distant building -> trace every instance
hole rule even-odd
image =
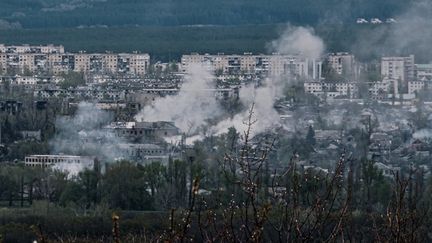
[[[432,64],[415,64],[415,76],[417,80],[426,81],[432,81]]]
[[[37,45],[8,45],[0,44],[0,53],[42,53],[46,54],[57,53],[64,53],[64,47],[62,46],[48,45],[42,46],[44,45],[35,46]]]
[[[175,126],[173,122],[160,121],[156,122],[115,122],[105,127],[107,129],[114,133],[116,136],[125,138],[129,140],[136,141],[136,140],[143,141],[151,141],[160,140],[166,137],[171,137],[176,136],[180,134],[180,130]]]
[[[33,96],[37,98],[43,99],[56,98],[74,98],[79,100],[82,99],[111,100],[109,101],[123,101],[126,99],[127,91],[118,89],[100,89],[94,88],[87,86],[83,87],[79,87],[72,89],[61,89],[56,87],[52,88],[47,88],[35,89],[33,92]]]
[[[39,167],[43,168],[50,167],[63,164],[71,166],[75,165],[79,166],[83,166],[86,168],[92,168],[95,164],[95,158],[91,157],[82,156],[62,155],[31,155],[25,157],[25,165],[31,167]]]
[[[407,57],[382,57],[381,62],[381,75],[390,79],[400,80],[404,83],[414,80],[415,76],[415,64],[414,55],[411,55]]]
[[[27,139],[32,140],[41,141],[41,130],[36,130],[38,131],[20,131],[20,133],[23,139]]]
[[[322,99],[345,98],[354,99],[358,98],[359,94],[359,86],[363,84],[368,86],[368,92],[372,99],[381,100],[387,99],[393,96],[398,97],[398,94],[400,94],[398,80],[385,78],[381,81],[367,83],[346,81],[342,82],[319,81],[310,81],[304,82],[304,89],[306,93],[314,94],[316,96]]]
[[[414,94],[420,91],[425,89],[426,87],[427,82],[423,81],[412,81],[408,82],[408,93],[410,94]]]
[[[370,23],[375,24],[382,24],[383,22],[378,18],[372,18],[370,21]]]
[[[271,76],[277,76],[290,74],[300,77],[306,77],[316,79],[320,79],[322,75],[322,62],[318,60],[311,60],[292,55],[283,55],[275,53],[271,55],[253,55],[249,53],[245,53],[244,55],[226,55],[222,53],[215,55],[206,54],[202,55],[195,53],[188,55],[183,55],[181,59],[181,71],[186,72],[191,65],[195,65],[197,64],[205,66],[219,74],[231,75],[234,74],[238,75],[243,74],[253,74],[257,75],[261,74]]]
[[[386,21],[386,23],[390,24],[394,23],[398,23],[396,22],[398,21],[393,18],[387,18]]]
[[[325,82],[309,81],[304,83],[304,88],[305,92],[313,94],[321,98],[332,98],[343,97],[352,99],[356,97],[358,93],[358,87],[357,83],[351,82]]]
[[[133,144],[119,144],[120,149],[125,152],[129,159],[140,163],[144,163],[159,162],[167,165],[170,159],[176,160],[174,159],[181,159],[181,153],[172,146],[155,144]]]
[[[365,24],[370,22],[363,18],[358,18],[356,21],[357,24]]]
[[[338,74],[347,77],[354,77],[355,75],[355,59],[354,55],[344,52],[341,52],[337,53],[332,53],[328,55],[328,62],[333,70]]]
[[[122,53],[118,54],[110,53],[87,53],[83,52],[77,53],[65,53],[63,46],[6,46],[0,44],[0,68],[2,72],[17,73],[23,73],[27,72],[38,73],[50,73],[57,75],[71,71],[87,73],[105,73],[128,74],[141,76],[147,73],[150,64],[150,56],[147,54],[142,54],[137,52],[131,53]]]
[[[381,81],[373,82],[369,83],[369,93],[373,99],[383,99],[387,98],[389,94],[394,95],[392,94],[396,95],[399,94],[398,84],[398,80],[394,79],[385,78]]]

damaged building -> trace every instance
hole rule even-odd
[[[182,155],[181,151],[177,147],[167,144],[134,144],[119,144],[119,149],[124,152],[124,154],[128,156],[128,158],[139,163],[144,163],[159,162],[167,165],[170,160],[182,159]]]
[[[161,121],[155,122],[115,122],[105,127],[107,129],[112,132],[115,136],[124,138],[130,141],[139,141],[143,142],[146,141],[150,142],[155,141],[160,141],[164,139],[162,138],[176,136],[180,134],[180,130],[175,126],[173,122]]]

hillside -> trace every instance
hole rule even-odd
[[[190,25],[233,25],[287,23],[314,25],[318,23],[327,22],[333,23],[337,22],[352,23],[356,18],[361,17],[369,18],[374,17],[385,18],[395,16],[408,6],[413,0],[404,1],[400,0],[319,0],[272,0],[268,1],[256,0],[220,0],[216,1],[210,0],[1,0],[0,5],[0,28],[55,28],[97,26],[167,26]]]

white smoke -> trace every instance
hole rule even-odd
[[[282,97],[285,86],[292,83],[291,77],[286,76],[282,77],[270,77],[263,81],[263,85],[259,87],[249,86],[243,87],[240,91],[240,97],[241,101],[246,107],[250,108],[254,104],[252,119],[255,122],[252,127],[252,135],[256,135],[276,126],[281,126],[280,117],[274,106],[276,100]],[[271,51],[281,54],[292,55],[298,55],[302,58],[313,59],[317,59],[321,57],[325,49],[325,45],[323,40],[315,34],[312,28],[290,26],[290,24],[277,40],[272,41],[268,46]],[[218,123],[214,128],[217,135],[226,132],[229,127],[233,127],[240,131],[244,131],[247,127],[246,123],[249,116],[249,109],[247,109],[231,118]]]
[[[239,131],[244,131],[247,127],[246,123],[249,117],[250,109],[253,105],[252,121],[254,121],[251,132],[253,136],[276,126],[280,125],[280,116],[274,107],[275,101],[283,95],[283,91],[286,85],[291,83],[290,76],[278,77],[269,77],[262,81],[260,86],[248,85],[241,87],[240,92],[240,101],[245,109],[242,111],[230,117],[223,119],[226,115],[222,110],[218,103],[215,96],[202,90],[214,88],[214,78],[207,67],[197,65],[189,67],[185,81],[177,95],[160,98],[151,106],[145,107],[135,118],[139,121],[143,120],[148,121],[172,121],[186,134],[193,137],[190,141],[199,140],[209,134],[203,134],[203,130],[210,134],[217,135],[227,132],[230,127],[234,127]],[[321,57],[325,48],[324,42],[317,36],[311,28],[289,26],[283,33],[280,38],[274,41],[270,44],[272,51],[284,54],[300,55],[301,58],[315,59]],[[219,120],[214,126],[209,123],[210,119],[212,121]]]
[[[114,118],[112,113],[98,109],[93,103],[81,102],[78,106],[77,110],[74,116],[63,116],[56,119],[56,134],[49,142],[51,149],[51,153],[58,154],[78,155],[95,156],[109,161],[113,161],[119,158],[124,158],[125,156],[123,151],[119,149],[118,144],[125,143],[121,138],[114,136],[106,130],[103,127],[112,122]]]
[[[168,96],[163,98],[159,98],[153,105],[145,107],[136,117],[137,121],[145,120],[146,121],[173,121],[184,133],[193,134],[199,131],[199,129],[206,125],[208,120],[219,116],[222,112],[220,107],[213,92],[209,91],[210,89],[214,89],[214,78],[209,69],[201,65],[191,65],[188,69],[184,82],[178,94],[174,96]]]
[[[283,32],[279,39],[275,40],[271,42],[269,47],[271,51],[277,52],[281,54],[299,55],[305,58],[312,59],[316,59],[320,57],[323,53],[325,49],[325,45],[323,40],[317,36],[312,28],[304,27],[297,27],[289,25]]]
[[[81,163],[57,163],[51,168],[55,171],[59,171],[65,173],[67,173],[67,176],[70,178],[77,176],[80,172],[86,169],[91,169],[91,166],[87,164]]]
[[[260,87],[255,87],[251,85],[243,87],[240,91],[240,99],[244,106],[248,108],[242,112],[228,119],[221,121],[214,127],[211,129],[218,135],[227,132],[230,127],[234,127],[237,131],[245,131],[247,128],[247,124],[252,106],[253,106],[252,114],[251,118],[254,123],[252,127],[251,134],[252,136],[263,132],[270,128],[280,124],[280,116],[274,108],[275,101],[279,96],[280,90],[278,86],[269,79],[269,80]]]
[[[426,140],[430,140],[432,137],[432,130],[430,129],[422,129],[420,130],[415,132],[412,137],[415,139]]]

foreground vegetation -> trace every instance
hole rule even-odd
[[[211,242],[290,242],[318,240],[328,242],[340,241],[423,242],[429,239],[430,194],[431,186],[421,170],[413,166],[409,171],[395,172],[393,178],[386,178],[374,167],[373,162],[356,158],[342,152],[339,160],[334,163],[333,170],[329,172],[319,169],[309,169],[299,166],[299,156],[295,151],[290,159],[277,166],[270,166],[276,138],[271,136],[261,140],[258,147],[249,135],[254,121],[249,117],[249,129],[240,135],[233,129],[219,140],[212,142],[224,155],[208,149],[205,153],[198,147],[182,161],[172,161],[167,165],[153,163],[142,166],[123,161],[108,165],[104,174],[98,169],[82,171],[76,177],[54,171],[24,168],[17,166],[2,166],[0,176],[0,196],[10,209],[2,209],[4,220],[0,221],[0,233],[6,242],[37,239],[41,242],[90,242],[99,241],[150,242],[158,240],[169,242],[202,241]],[[24,209],[12,209],[17,206]]]

